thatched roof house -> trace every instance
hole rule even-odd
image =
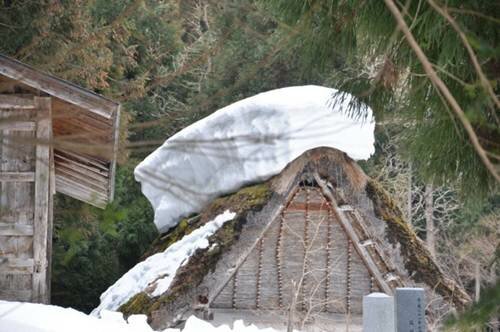
[[[118,309],[126,314],[141,313],[147,314],[154,329],[174,326],[195,312],[222,322],[240,317],[250,322],[272,323],[283,322],[291,303],[295,303],[297,317],[307,317],[317,324],[337,318],[345,320],[346,314],[354,319],[361,313],[362,296],[375,291],[391,294],[396,287],[419,285],[434,291],[446,301],[456,307],[461,308],[469,301],[467,294],[444,275],[423,244],[404,220],[401,212],[384,190],[374,181],[367,177],[356,163],[343,152],[328,148],[317,148],[307,152],[289,164],[283,171],[266,182],[244,188],[233,194],[216,199],[200,214],[183,220],[171,231],[157,240],[146,256],[165,251],[184,236],[201,227],[228,210],[236,215],[208,238],[209,244],[206,248],[197,250],[177,270],[167,290],[153,296],[158,282],[153,280],[142,292],[138,292]]]

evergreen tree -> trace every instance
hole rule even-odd
[[[126,122],[143,121],[141,110],[153,99],[147,92],[148,77],[159,75],[173,66],[173,56],[182,50],[179,21],[174,20],[180,11],[178,2],[149,0],[93,0],[61,1],[44,0],[40,1],[5,1],[0,4],[0,52],[8,55],[122,102],[125,120],[122,129],[122,147],[126,145]],[[62,195],[55,195],[52,294],[52,303],[74,307],[87,312],[97,305],[99,295],[126,271],[135,264],[157,233],[153,223],[153,211],[131,174],[137,161],[133,155],[126,161],[127,152],[123,149],[116,180],[115,201],[102,211]]]
[[[395,18],[386,4],[393,1],[334,1],[274,0],[262,2],[265,7],[273,9],[279,19],[292,27],[300,30],[294,41],[294,49],[302,55],[303,69],[308,70],[334,65],[335,69],[329,72],[331,85],[354,94],[373,108],[379,123],[393,123],[403,137],[400,145],[406,157],[424,178],[439,184],[449,181],[458,182],[465,193],[470,197],[484,196],[497,188],[500,132],[498,94],[499,69],[499,18],[490,16],[498,11],[498,3],[489,1],[446,1],[446,5],[432,1],[406,1],[404,7],[398,7],[417,42],[464,112],[473,129],[495,170],[489,171],[473,146],[469,136],[459,118],[452,112],[452,108],[435,86],[406,38],[397,27]],[[468,51],[469,46],[480,64],[485,80],[473,65],[473,61]],[[461,40],[461,32],[465,35],[467,41]],[[351,110],[359,114],[354,104]]]

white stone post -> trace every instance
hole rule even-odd
[[[393,297],[383,293],[372,293],[363,297],[363,332],[395,332],[394,301]]]

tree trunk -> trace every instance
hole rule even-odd
[[[435,242],[435,227],[433,217],[433,212],[434,208],[433,203],[433,189],[432,185],[426,185],[425,190],[425,212],[424,212],[426,223],[426,243],[432,257],[434,258],[436,257]]]
[[[413,204],[412,203],[412,169],[411,164],[409,164],[408,171],[408,179],[407,198],[407,220],[409,224],[412,224],[412,208]]]
[[[480,298],[480,282],[481,284],[480,277],[480,265],[477,261],[475,264],[475,301],[478,302]]]

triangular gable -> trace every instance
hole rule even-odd
[[[297,293],[297,309],[306,311],[308,306],[314,305],[317,311],[337,313],[361,313],[362,297],[374,291],[381,291],[391,294],[394,287],[403,285],[401,279],[395,277],[394,269],[384,257],[375,240],[370,237],[358,212],[351,208],[339,208],[326,183],[317,176],[317,186],[303,185],[297,186],[278,215],[265,226],[263,231],[239,262],[232,273],[211,296],[210,307],[227,309],[274,310],[285,310],[292,301],[292,294]],[[297,286],[293,288],[292,279]]]

